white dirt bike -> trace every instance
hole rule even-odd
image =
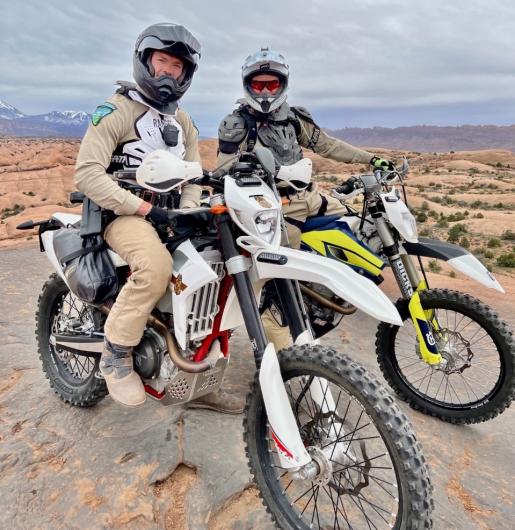
[[[308,280],[330,285],[334,292],[374,317],[394,325],[401,325],[400,315],[385,295],[372,283],[336,261],[281,246],[281,206],[275,192],[266,184],[273,181],[274,161],[268,149],[258,149],[252,154],[244,154],[228,174],[203,174],[199,163],[185,162],[162,150],[149,155],[133,176],[125,173],[121,179],[127,186],[160,196],[189,181],[212,186],[216,193],[211,198],[209,207],[169,211],[169,234],[166,243],[173,256],[173,274],[169,288],[149,318],[142,341],[134,350],[135,371],[141,376],[148,394],[163,404],[181,404],[219,388],[229,361],[229,344],[232,331],[244,323],[255,355],[256,373],[244,411],[244,434],[249,464],[261,496],[277,525],[286,529],[329,528],[431,528],[432,490],[425,461],[410,424],[386,390],[358,364],[339,352],[320,346],[313,337],[301,301],[296,280]],[[108,392],[98,369],[103,338],[103,324],[112,301],[94,305],[83,302],[67,285],[66,268],[56,255],[54,243],[57,232],[78,229],[80,216],[57,213],[46,221],[22,223],[20,230],[39,226],[40,244],[56,271],[43,287],[37,311],[37,341],[44,370],[58,396],[75,406],[95,406]],[[264,283],[272,279],[280,283],[295,344],[279,355],[266,340],[257,303]],[[122,283],[129,273],[127,265],[109,249]]]
[[[503,288],[490,272],[466,249],[451,243],[418,236],[416,220],[409,210],[403,180],[408,171],[408,163],[405,159],[401,168],[392,171],[377,170],[370,174],[352,177],[331,192],[347,209],[347,214],[308,218],[302,229],[302,249],[345,263],[379,285],[385,265],[390,266],[402,296],[396,303],[405,325],[401,328],[389,323],[380,323],[376,336],[376,352],[383,375],[397,394],[416,409],[452,423],[475,423],[490,420],[509,407],[515,395],[515,340],[509,327],[492,308],[471,295],[448,289],[430,289],[421,257],[444,260],[455,269],[489,288],[504,292]],[[334,328],[350,308],[323,285],[315,285],[311,282],[301,286],[315,334],[319,337]],[[363,197],[363,210],[357,211],[348,204],[349,199],[357,196]],[[395,184],[400,184],[404,192],[403,198]]]

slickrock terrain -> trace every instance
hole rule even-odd
[[[501,268],[509,275],[515,265],[514,245],[515,241],[515,154],[510,151],[492,150],[437,153],[425,153],[368,148],[373,152],[398,161],[405,155],[409,160],[410,170],[406,183],[409,206],[416,215],[421,235],[462,243],[494,270]],[[80,212],[80,207],[70,208],[69,193],[74,189],[73,176],[75,159],[80,143],[75,140],[18,139],[0,138],[0,248],[9,248],[35,240],[34,233],[16,231],[15,226],[28,219],[44,219],[56,211]],[[326,191],[351,175],[368,171],[368,167],[358,164],[344,164],[325,159],[309,151],[305,154],[313,160],[314,180]],[[204,168],[211,169],[216,168],[216,139],[200,141],[200,151]],[[359,207],[359,202],[356,198],[352,206]]]
[[[118,406],[108,397],[92,409],[74,408],[60,401],[50,387],[42,372],[34,338],[34,313],[39,292],[52,267],[37,248],[3,249],[0,256],[0,415],[0,529],[24,530],[35,528],[46,530],[120,529],[139,530],[272,530],[273,526],[259,500],[247,469],[242,438],[242,417],[164,406],[149,399],[142,409],[131,411]],[[511,530],[515,514],[512,482],[515,457],[511,442],[515,433],[515,410],[513,406],[491,422],[470,426],[454,426],[415,412],[398,402],[412,422],[429,464],[435,491],[434,528],[449,530]],[[359,312],[344,319],[340,327],[323,339],[323,343],[351,356],[380,378],[373,343],[377,322]],[[231,361],[225,388],[236,395],[245,395],[254,370],[254,363],[245,333],[240,330],[231,344]],[[499,279],[508,292],[504,295],[458,278],[453,280],[453,288],[470,292],[491,305],[514,329],[515,321],[512,302],[515,291],[501,275]],[[429,273],[431,286],[449,286],[449,277]],[[399,295],[389,275],[383,287],[391,298]]]
[[[62,403],[52,391],[41,370],[34,337],[34,316],[39,291],[52,270],[44,255],[39,252],[36,233],[15,231],[15,226],[28,219],[42,220],[56,211],[81,212],[68,204],[79,141],[0,138],[0,360],[0,528],[62,530],[89,528],[151,530],[197,529],[202,530],[268,530],[273,528],[249,477],[242,439],[242,416],[230,417],[206,411],[193,411],[180,407],[166,407],[149,400],[141,410],[128,411],[117,406],[109,397],[92,409],[78,409]],[[504,295],[485,288],[435,262],[428,262],[430,286],[449,287],[472,294],[494,307],[514,330],[515,260],[514,250],[515,154],[500,150],[436,153],[422,153],[368,149],[399,161],[405,154],[412,164],[407,183],[408,203],[418,219],[420,234],[458,242],[471,250],[493,270],[506,291]],[[454,426],[420,414],[399,403],[412,422],[431,468],[436,506],[434,516],[436,529],[463,530],[510,530],[515,516],[513,487],[515,416],[514,406],[491,422],[470,426]],[[359,312],[344,319],[340,327],[323,339],[323,343],[350,355],[381,379],[374,352],[375,321]],[[236,394],[245,395],[255,367],[244,332],[235,336],[226,388]],[[314,180],[325,190],[352,175],[369,169],[361,165],[341,164],[307,153],[315,165]],[[199,144],[205,168],[216,167],[216,140],[207,140]],[[392,300],[399,292],[388,272],[383,287]]]

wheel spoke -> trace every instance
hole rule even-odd
[[[313,482],[292,480],[287,470],[280,468],[280,456],[268,430],[266,438],[267,454],[279,487],[278,498],[284,499],[285,507],[294,507],[296,515],[306,526],[320,529],[349,530],[384,528],[385,514],[398,513],[398,492],[397,477],[383,438],[362,404],[341,387],[317,375],[311,382],[305,376],[297,376],[285,381],[288,396],[301,431],[304,443],[308,449],[313,446],[326,457],[330,471],[330,482],[320,485]]]
[[[434,298],[428,307],[422,298],[423,309],[432,309],[439,329],[434,329],[434,333],[438,340],[439,350],[446,364],[434,368],[427,365],[420,357],[417,335],[412,322],[408,320],[403,328],[397,329],[394,336],[394,369],[412,393],[425,400],[437,403],[442,406],[460,409],[469,408],[472,404],[482,401],[496,390],[503,367],[501,353],[490,334],[473,315],[469,316],[469,308],[464,305],[463,311],[459,306],[447,307],[447,300],[443,294],[441,300]]]
[[[81,326],[93,329],[94,327],[93,315],[90,308],[85,305],[76,297],[68,291],[57,304],[51,328],[53,334],[58,334],[75,333],[75,328],[69,329],[69,322],[73,320],[79,322]],[[50,345],[51,358],[61,376],[71,385],[80,384],[89,377],[95,369],[95,361],[88,357],[84,357],[68,351],[61,348],[57,348]]]

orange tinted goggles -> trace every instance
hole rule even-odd
[[[251,80],[250,87],[253,91],[258,93],[263,91],[266,88],[269,92],[274,93],[278,91],[281,86],[281,81],[279,80],[259,81],[261,80]]]

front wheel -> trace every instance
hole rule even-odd
[[[385,389],[360,366],[347,357],[322,346],[302,346],[282,350],[279,360],[283,378],[304,444],[318,465],[319,473],[313,480],[293,480],[289,472],[282,468],[268,422],[257,375],[247,399],[244,422],[244,434],[249,465],[265,506],[279,527],[285,529],[331,528],[376,529],[418,529],[431,528],[432,490],[425,461],[408,420]],[[334,406],[324,406],[332,402]]]
[[[433,289],[419,292],[422,306],[431,317],[430,322],[439,352],[444,360],[441,366],[432,367],[422,360],[415,329],[411,322],[407,300],[399,300],[396,305],[405,324],[402,328],[381,322],[376,335],[376,351],[380,367],[387,381],[400,397],[408,402],[413,408],[451,423],[462,424],[483,422],[497,416],[511,404],[515,391],[515,375],[514,371],[515,341],[508,327],[491,308],[469,295],[445,289]]]

